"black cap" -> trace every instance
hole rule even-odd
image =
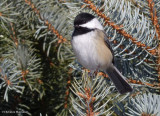
[[[88,22],[94,18],[96,18],[94,16],[88,13],[79,13],[81,14],[77,15],[74,21],[74,26],[84,24]]]

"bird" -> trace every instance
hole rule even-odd
[[[114,65],[114,52],[110,43],[107,35],[105,32],[103,27],[96,17],[94,15],[84,12],[82,12],[75,17],[74,22],[74,30],[72,34],[71,44],[73,49],[73,51],[79,63],[84,67],[92,71],[102,70],[103,71],[107,74],[114,84],[119,93],[122,94],[129,92],[130,92],[133,90],[131,86],[129,85],[125,79],[125,78],[120,72]]]

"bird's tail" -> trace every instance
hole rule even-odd
[[[110,78],[113,82],[117,89],[121,94],[123,94],[127,92],[131,92],[132,91],[132,87],[124,80],[124,77],[113,64],[112,66],[108,68],[106,72]]]

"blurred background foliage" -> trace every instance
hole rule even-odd
[[[160,1],[156,0],[54,0],[1,0],[0,3],[0,105],[0,115],[5,116],[56,116],[111,116],[160,116],[160,95],[160,47],[159,43],[160,37]],[[73,53],[70,41],[73,30],[73,24],[74,18],[81,12],[87,12],[92,14],[97,17],[103,26],[108,38],[112,45],[115,55],[115,64],[135,90],[131,93],[120,95],[113,84],[103,72],[96,72],[94,76],[90,76],[89,71],[83,68],[77,61]]]

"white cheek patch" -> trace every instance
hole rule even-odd
[[[84,24],[80,25],[81,27],[85,27],[91,29],[95,29],[96,28],[100,30],[104,30],[102,26],[98,20],[99,19],[95,18],[90,21]]]

